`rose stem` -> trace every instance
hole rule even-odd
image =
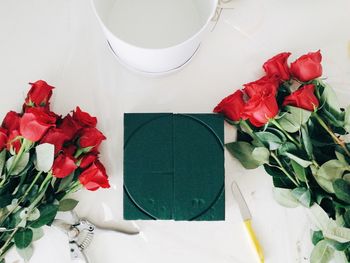
[[[42,191],[36,198],[33,202],[28,208],[28,216],[31,212],[40,201],[43,197],[46,191],[49,184],[46,183],[43,190]],[[19,226],[22,222],[23,221],[27,219],[25,218],[23,218],[16,227],[11,234],[3,246],[0,250],[0,254],[2,258],[3,253],[5,252],[4,249],[5,248],[9,245],[12,239],[16,233],[19,229],[20,228]]]
[[[276,161],[280,167],[278,168],[284,173],[285,173],[288,178],[298,187],[299,185],[288,172],[289,171],[286,171],[282,164],[276,155],[271,151],[271,155]],[[253,139],[257,139],[260,143],[260,141],[255,135],[253,131],[250,126],[245,122],[247,121],[242,120],[240,123],[247,131],[249,134]]]
[[[32,143],[31,142],[25,139],[24,139],[18,153],[17,154],[9,169],[7,174],[8,174],[10,177],[13,170],[14,169],[21,158],[27,146],[28,146]],[[4,177],[2,181],[0,183],[0,187],[2,187],[6,180],[6,177]]]
[[[284,130],[282,126],[274,119],[270,119],[270,122],[282,131],[290,140],[300,148],[301,147],[300,143],[295,140],[288,132]]]
[[[315,112],[313,112],[313,117],[314,115],[316,119],[319,123],[329,134],[335,142],[336,143],[343,148],[343,149],[348,156],[350,156],[350,153],[346,146],[344,142],[339,139],[334,133],[327,125],[319,115]]]
[[[17,203],[2,219],[0,223],[1,224],[7,219],[9,215],[10,215],[17,209],[20,204],[29,193],[33,187],[34,185],[40,177],[40,176],[42,173],[43,172],[38,172],[30,186],[28,188]],[[40,190],[39,191],[40,193]]]
[[[285,173],[286,176],[298,187],[299,185],[290,174],[286,171],[278,157],[273,153],[275,152],[271,152],[271,156],[273,157],[280,167],[279,169],[284,173]]]

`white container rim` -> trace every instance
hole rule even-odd
[[[122,39],[111,31],[106,24],[101,18],[96,8],[95,4],[95,0],[90,0],[95,14],[97,18],[101,25],[103,25],[106,30],[124,44],[129,45],[141,50],[163,50],[172,49],[175,47],[179,47],[188,43],[192,41],[205,30],[207,26],[210,22],[212,18],[213,18],[216,11],[216,9],[218,5],[218,0],[212,0],[214,5],[213,9],[208,17],[206,21],[198,31],[190,37],[183,41],[177,44],[168,47],[160,48],[148,48],[137,46],[128,42],[123,39]]]

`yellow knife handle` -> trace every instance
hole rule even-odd
[[[250,237],[256,251],[261,263],[265,262],[264,261],[264,256],[262,248],[256,236],[251,223],[251,220],[245,220],[244,223]]]

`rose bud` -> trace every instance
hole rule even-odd
[[[80,162],[79,167],[83,169],[87,168],[88,166],[96,161],[98,156],[97,157],[97,153],[89,153],[85,155],[81,158]]]
[[[262,95],[257,95],[249,99],[246,104],[243,113],[243,117],[248,118],[252,125],[259,127],[263,126],[278,114],[279,110],[276,98],[272,89],[269,93],[267,89]]]
[[[6,147],[9,152],[14,155],[18,153],[20,149],[22,144],[21,143],[20,134],[18,130],[14,130],[9,133],[8,141]]]
[[[56,154],[62,149],[64,142],[68,139],[65,133],[62,129],[56,128],[50,128],[46,134],[43,137],[40,142],[41,144],[44,143],[49,143],[54,145],[55,147],[55,154]]]
[[[270,92],[274,95],[276,94],[279,86],[279,82],[277,78],[274,76],[265,76],[253,82],[248,83],[243,85],[244,87],[244,92],[250,97],[260,94],[260,95],[264,93],[265,91]]]
[[[63,154],[58,155],[58,156],[54,161],[52,168],[52,172],[53,176],[58,178],[62,178],[66,177],[76,170],[77,166],[73,157],[67,155],[62,153]]]
[[[7,141],[8,139],[7,134],[7,130],[3,128],[0,127],[0,151],[1,151],[5,148],[6,148]]]
[[[13,111],[11,111],[7,113],[2,123],[2,127],[3,127],[8,130],[9,133],[14,130],[19,130],[20,121],[21,117],[20,114],[17,113]]]
[[[45,81],[41,80],[39,80],[33,83],[28,83],[32,85],[27,95],[27,97],[25,101],[25,105],[27,106],[34,107],[32,106],[42,107],[47,106],[52,95],[52,91],[55,87],[48,85]]]
[[[22,117],[20,121],[20,132],[23,137],[33,142],[39,141],[47,131],[51,127],[55,126],[56,118],[49,113],[48,113],[41,108],[28,108]]]
[[[302,87],[297,90],[285,98],[283,102],[283,106],[290,105],[294,106],[310,111],[314,111],[319,106],[319,102],[317,98],[314,93],[315,87],[313,84],[309,84]]]
[[[89,113],[83,111],[78,107],[76,107],[76,109],[73,113],[73,118],[79,125],[83,127],[92,128],[96,127],[97,122],[97,118],[96,117],[92,117]]]
[[[105,168],[104,167],[101,162],[97,161],[94,163],[87,169],[80,174],[79,179],[80,183],[87,189],[91,191],[94,191],[101,187],[104,188],[109,188],[110,186],[106,172]]]
[[[274,76],[281,80],[285,81],[290,79],[290,74],[287,62],[287,60],[291,54],[290,52],[283,52],[273,57],[267,61],[263,64],[263,68],[265,71],[267,76]]]
[[[322,74],[322,67],[321,63],[322,57],[320,50],[316,52],[312,52],[302,56],[295,61],[296,62],[291,63],[291,72],[294,77],[299,80],[303,82],[306,82],[312,80],[321,76]]]
[[[89,152],[90,151],[97,151],[98,148],[102,141],[106,139],[106,138],[98,129],[94,128],[84,128],[81,132],[81,136],[79,139],[79,146],[84,149],[87,148]]]
[[[239,121],[241,118],[242,113],[244,109],[244,105],[245,103],[243,99],[243,93],[241,90],[237,90],[237,91],[225,98],[214,108],[214,112],[223,114],[229,119],[233,121]]]
[[[74,139],[78,132],[81,128],[78,123],[74,120],[72,116],[68,114],[68,115],[64,117],[60,125],[59,124],[59,128],[63,130],[66,135],[68,141]]]

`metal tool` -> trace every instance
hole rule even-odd
[[[117,228],[107,228],[98,226],[89,221],[85,219],[79,218],[77,214],[73,211],[71,211],[73,222],[74,223],[70,223],[61,219],[55,219],[52,225],[58,228],[64,232],[68,237],[70,252],[71,260],[78,263],[88,263],[89,261],[84,251],[89,246],[93,239],[94,235],[98,232],[112,231],[121,233],[129,235],[134,235],[140,233],[137,230],[133,231]]]
[[[253,229],[252,224],[251,222],[252,218],[250,211],[242,194],[236,182],[234,181],[231,186],[231,189],[234,197],[238,204],[243,221],[244,221],[245,227],[249,235],[260,262],[263,263],[264,261],[264,256],[262,248],[259,242]]]

